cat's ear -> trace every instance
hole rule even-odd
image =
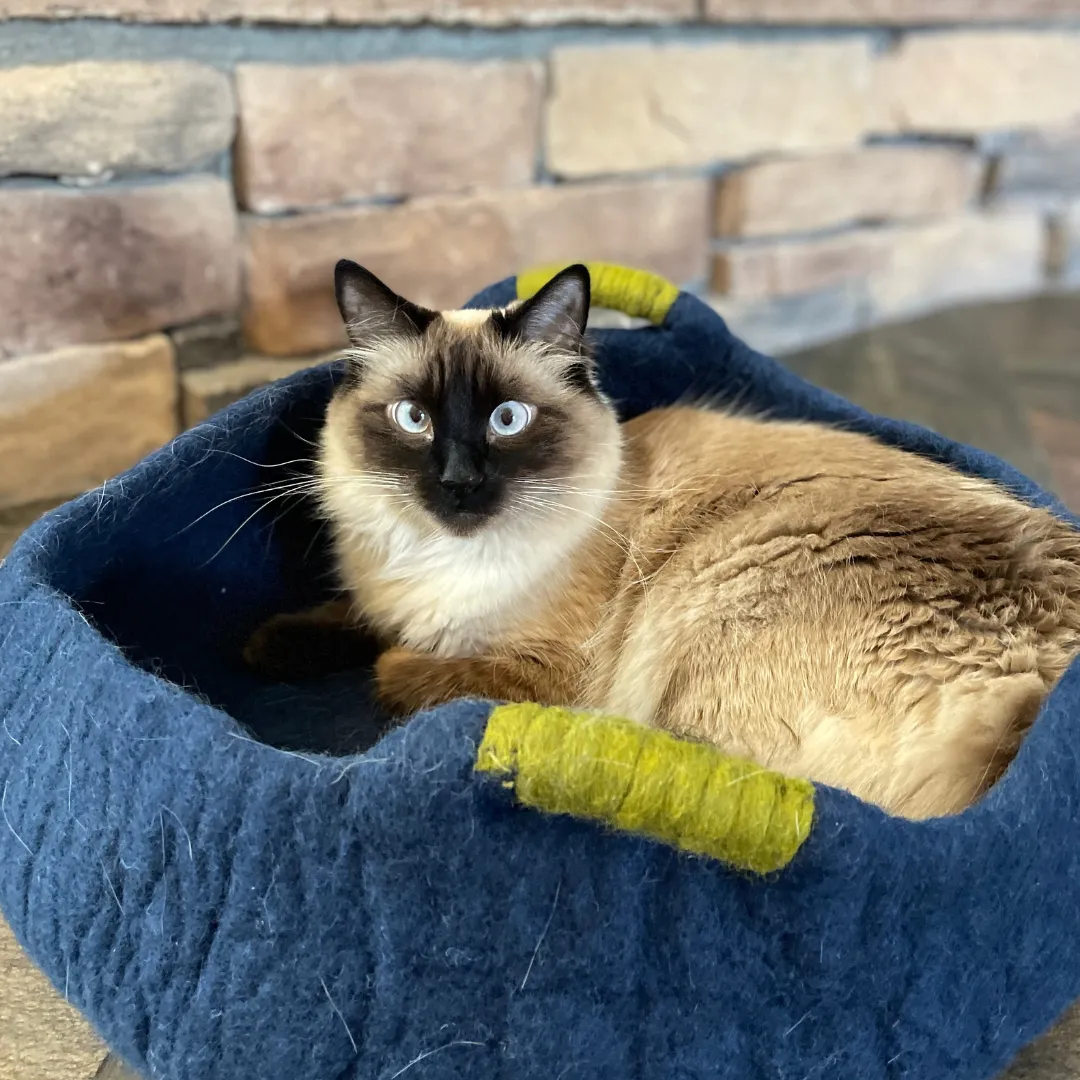
[[[335,266],[335,291],[338,306],[351,342],[358,347],[369,345],[381,337],[420,334],[438,314],[410,302],[399,296],[371,272],[351,260],[342,259]]]
[[[540,289],[535,295],[509,314],[510,327],[522,340],[539,342],[567,352],[578,353],[581,349],[590,306],[591,286],[589,271],[584,265],[578,264],[564,269]]]

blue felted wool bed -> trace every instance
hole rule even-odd
[[[715,780],[740,769],[774,801],[775,820],[764,821],[776,843],[753,849],[739,803],[687,824],[693,808],[660,806],[649,820],[629,821],[604,802],[602,769],[582,781],[552,766],[545,780],[592,785],[589,805],[545,784],[544,762],[529,758],[521,712],[491,723],[492,704],[461,701],[414,718],[388,734],[360,673],[271,687],[246,670],[239,652],[251,629],[273,613],[319,600],[329,568],[318,526],[273,485],[302,467],[339,371],[314,369],[247,397],[118,478],[48,516],[23,537],[0,570],[0,904],[23,946],[114,1049],[145,1076],[172,1080],[697,1080],[697,1078],[990,1078],[1080,995],[1080,670],[1073,667],[1050,700],[1002,782],[978,806],[953,819],[918,823],[892,818],[834,789],[795,785],[697,748],[673,770],[703,768]],[[692,393],[846,426],[998,481],[1032,502],[1066,512],[1039,488],[996,459],[915,427],[870,415],[802,381],[735,339],[715,312],[659,283],[625,293],[623,306],[656,325],[596,333],[604,385],[627,417]],[[473,303],[500,304],[515,298],[515,279],[491,287]],[[565,715],[533,710],[525,726],[550,731]]]

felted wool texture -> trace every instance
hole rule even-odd
[[[491,706],[462,701],[419,716],[386,736],[362,678],[270,689],[243,668],[238,649],[261,618],[317,600],[328,564],[314,526],[251,497],[260,484],[302,466],[262,467],[307,457],[338,370],[318,368],[259,392],[183,436],[126,474],[51,514],[22,538],[0,571],[0,906],[26,950],[114,1048],[145,1075],[174,1080],[487,1080],[814,1077],[977,1080],[994,1074],[1080,995],[1080,847],[1075,841],[1080,795],[1080,670],[1074,667],[1055,690],[1005,779],[976,807],[948,821],[902,822],[833,789],[816,789],[814,828],[787,869],[762,878],[600,825],[526,809],[472,768]],[[1063,508],[999,460],[912,426],[876,418],[808,385],[737,341],[707,306],[682,294],[660,327],[598,335],[603,384],[626,416],[697,392],[780,415],[843,424],[1000,482],[1036,504]],[[508,303],[516,288],[507,280],[479,300]],[[361,753],[305,753],[315,743]]]

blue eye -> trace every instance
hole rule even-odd
[[[426,433],[431,428],[431,420],[427,413],[419,406],[413,402],[407,400],[403,400],[392,404],[388,408],[388,413],[393,423],[406,433],[417,435]]]
[[[536,412],[535,407],[518,401],[506,401],[497,406],[489,418],[489,427],[494,434],[505,437],[510,437],[520,434],[532,421]]]

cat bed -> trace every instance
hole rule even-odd
[[[338,368],[312,369],[247,397],[116,479],[47,516],[21,539],[0,572],[0,906],[28,953],[119,1054],[145,1076],[178,1080],[639,1080],[715,1078],[990,1078],[1080,995],[1080,731],[1080,669],[1074,667],[1056,689],[1007,775],[980,804],[956,818],[918,823],[893,818],[841,792],[792,780],[614,719],[531,707],[460,701],[424,714],[387,733],[360,672],[286,687],[263,684],[239,660],[244,639],[267,615],[317,601],[328,569],[321,531],[282,485],[304,470]],[[603,383],[626,416],[697,393],[772,414],[842,424],[1006,485],[1027,501],[1065,510],[1001,461],[916,427],[871,416],[748,349],[703,302],[645,274],[594,266],[595,301],[649,321],[645,328],[597,331]],[[474,304],[503,304],[545,281],[546,270],[492,286]]]

